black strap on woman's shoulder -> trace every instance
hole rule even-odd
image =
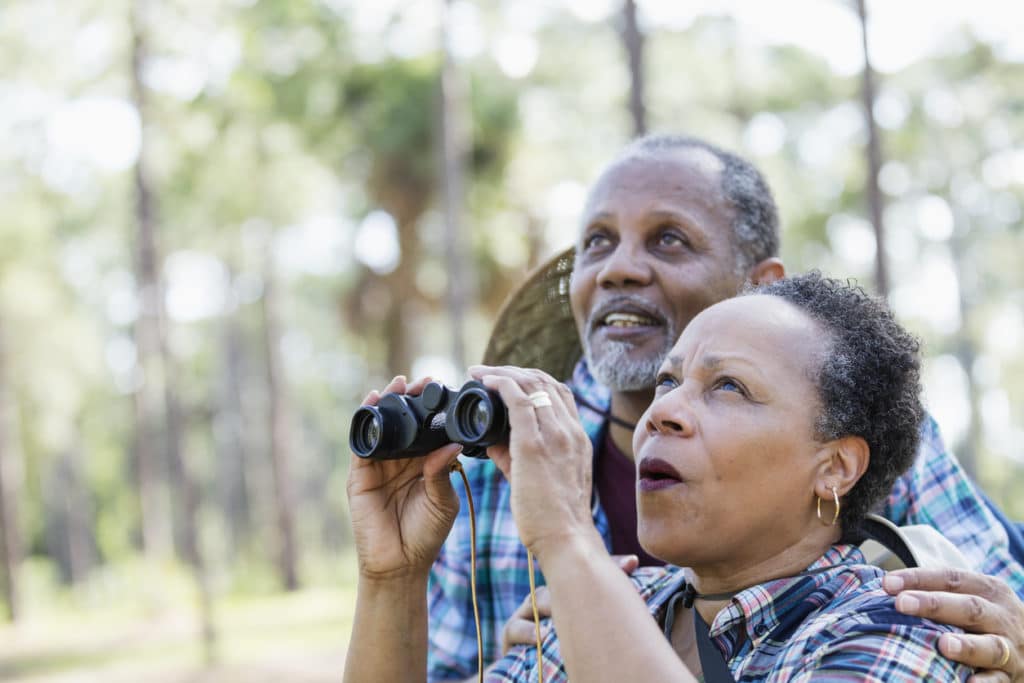
[[[709,632],[709,627],[697,610],[693,609],[697,647],[702,667],[703,679],[706,683],[736,683],[721,652],[711,639]]]
[[[736,683],[721,652],[711,640],[708,626],[697,610],[693,608],[696,640],[702,669],[704,683]],[[671,643],[671,634],[675,619],[675,613],[681,601],[687,607],[692,606],[694,591],[688,583],[684,588],[673,595],[668,604],[665,620],[664,633]]]

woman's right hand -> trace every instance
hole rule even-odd
[[[352,456],[347,486],[351,522],[353,527],[361,577],[376,580],[401,579],[426,575],[449,532],[459,509],[459,502],[449,478],[451,467],[461,449],[460,444],[449,444],[423,457],[378,461]],[[405,377],[399,375],[382,392],[372,391],[364,401],[364,405],[376,405],[382,395],[388,393],[419,394],[431,379],[425,378],[407,386]]]

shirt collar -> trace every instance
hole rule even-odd
[[[710,627],[710,634],[716,641],[728,660],[736,654],[739,646],[747,639],[755,648],[781,624],[803,621],[807,614],[817,610],[833,598],[833,591],[818,591],[835,578],[836,574],[847,570],[850,563],[864,563],[863,555],[855,545],[835,545],[799,575],[774,580],[745,589],[734,595],[729,605],[719,612]]]
[[[609,389],[598,382],[589,371],[585,358],[581,358],[575,367],[571,382],[574,391],[587,402],[600,410],[606,411],[610,408],[611,394]]]

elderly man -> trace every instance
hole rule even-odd
[[[574,257],[565,253],[532,278],[508,305],[485,360],[540,367],[568,380],[594,450],[593,516],[611,554],[637,558],[640,564],[657,564],[637,542],[632,428],[651,401],[657,369],[683,329],[704,308],[735,295],[744,284],[772,282],[786,274],[778,253],[778,218],[771,192],[755,167],[739,157],[693,138],[654,136],[635,141],[604,171],[590,192]],[[975,667],[1013,672],[1024,670],[1024,607],[1013,593],[1024,596],[1024,568],[1012,555],[1008,532],[943,445],[933,419],[922,424],[922,443],[913,469],[898,480],[882,512],[897,524],[929,524],[955,542],[981,574],[947,575],[918,571],[890,577],[889,590],[919,588],[899,597],[899,609],[946,621],[978,634],[944,638],[943,654]],[[520,605],[529,591],[526,552],[519,541],[509,506],[509,486],[493,463],[479,460],[466,466],[477,510],[478,582],[484,662],[494,661],[511,643],[532,642],[533,632]],[[429,681],[463,679],[477,672],[477,649],[469,582],[470,550],[468,507],[464,499],[457,522],[431,573],[429,593]],[[567,289],[572,318],[564,302]]]

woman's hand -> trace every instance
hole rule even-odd
[[[449,531],[458,512],[459,502],[449,478],[451,467],[461,449],[459,444],[449,444],[425,456],[406,459],[376,461],[352,456],[347,488],[351,520],[353,527],[361,577],[372,579],[406,578],[426,575]],[[418,395],[431,379],[425,378],[408,386],[403,376],[397,376],[382,392],[372,391],[365,400],[363,405],[376,405],[382,395],[391,392]]]
[[[971,681],[1001,681],[1024,682],[1024,604],[1003,581],[982,574],[951,569],[941,570],[917,568],[891,572],[882,580],[885,590],[896,597],[896,607],[901,612],[956,626],[966,630],[964,634],[943,634],[939,642],[939,650],[946,657],[978,669]]]
[[[493,446],[488,449],[488,455],[511,483],[511,507],[522,542],[542,560],[546,547],[556,547],[569,539],[577,539],[587,531],[594,533],[590,504],[592,492],[592,446],[580,423],[571,390],[542,371],[509,367],[475,366],[469,369],[472,376],[500,394],[508,409],[510,425],[510,439],[507,445]]]

